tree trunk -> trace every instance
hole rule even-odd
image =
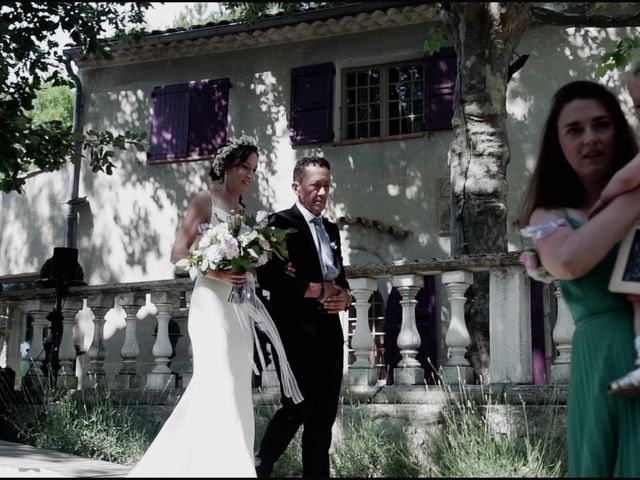
[[[452,255],[507,252],[506,198],[507,192],[506,168],[511,158],[505,123],[506,107],[507,72],[512,60],[513,52],[530,21],[528,3],[462,3],[452,2],[443,6],[443,19],[453,35],[457,54],[458,74],[454,96],[454,138],[449,153],[451,188],[451,245]],[[476,273],[474,284],[467,293],[467,321],[472,341],[468,355],[476,374],[487,380],[489,347],[489,289],[488,273]]]

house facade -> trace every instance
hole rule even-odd
[[[152,33],[140,45],[113,47],[114,60],[85,59],[73,47],[66,51],[78,67],[83,87],[82,127],[86,130],[147,131],[150,144],[147,153],[129,152],[118,155],[113,175],[95,174],[83,163],[79,196],[87,199],[79,206],[77,244],[86,282],[93,285],[173,279],[169,255],[175,233],[193,195],[208,187],[209,158],[226,138],[244,133],[256,137],[260,147],[260,162],[254,187],[244,200],[249,211],[287,209],[295,199],[290,183],[295,159],[310,154],[324,155],[332,165],[332,191],[326,214],[341,226],[345,262],[353,266],[393,264],[450,256],[448,150],[454,135],[450,124],[457,67],[455,52],[447,45],[433,55],[425,55],[424,44],[431,28],[441,24],[437,5],[429,3],[365,2],[355,5],[267,18],[254,25],[222,24]],[[512,154],[508,170],[508,240],[510,252],[524,247],[513,225],[528,177],[533,168],[539,137],[552,94],[563,84],[574,79],[594,79],[599,55],[630,29],[569,28],[535,25],[525,33],[516,51],[530,58],[508,83],[506,120]],[[4,194],[0,197],[0,276],[37,272],[56,246],[63,244],[70,171],[35,175],[26,182],[24,195]],[[636,125],[630,101],[617,73],[601,80],[619,94],[632,125]],[[436,281],[426,283],[432,295],[423,308],[430,310],[446,303]],[[390,277],[378,279],[379,303],[387,302],[393,284]],[[444,330],[437,313],[434,328]]]

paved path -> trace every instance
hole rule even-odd
[[[0,477],[115,477],[124,477],[132,468],[99,460],[84,458],[68,454],[0,440]]]

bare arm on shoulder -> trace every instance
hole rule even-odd
[[[590,211],[588,216],[592,217],[601,210],[616,197],[637,187],[640,186],[640,152],[626,165],[613,175],[602,192],[598,201]]]
[[[587,221],[579,228],[575,230],[568,226],[559,228],[547,236],[535,242],[536,248],[541,261],[546,270],[557,278],[564,279],[572,279],[581,277],[590,271],[609,251],[615,244],[623,238],[640,213],[640,187],[620,195],[615,198],[597,214]],[[563,217],[562,213],[557,210],[536,209],[533,213],[530,220],[530,225],[543,224]]]

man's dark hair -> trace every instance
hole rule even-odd
[[[303,175],[304,170],[307,166],[314,165],[326,168],[327,170],[331,170],[330,164],[324,157],[313,156],[309,157],[303,157],[297,160],[296,164],[293,171],[293,181],[300,181]]]

